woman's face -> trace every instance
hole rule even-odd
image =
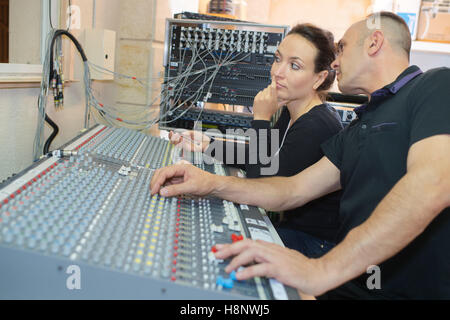
[[[313,44],[301,36],[296,34],[291,34],[284,39],[279,46],[275,54],[275,60],[272,66],[271,73],[272,78],[276,83],[278,100],[292,101],[304,99],[315,92],[314,85],[318,83],[321,77],[315,73],[315,59],[318,51]]]

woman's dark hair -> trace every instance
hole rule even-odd
[[[317,27],[311,24],[298,24],[291,29],[288,35],[296,34],[301,36],[313,44],[318,51],[315,61],[315,72],[318,73],[325,70],[329,72],[327,77],[322,84],[317,90],[322,100],[325,100],[326,94],[324,91],[328,90],[332,85],[335,79],[336,74],[331,67],[332,62],[334,61],[336,56],[335,53],[334,37],[332,33],[326,30]]]

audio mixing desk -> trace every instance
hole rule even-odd
[[[17,176],[0,186],[0,298],[5,299],[299,299],[296,291],[272,279],[256,278],[245,281],[237,281],[232,274],[224,273],[228,261],[217,260],[213,254],[215,243],[229,243],[246,238],[259,239],[277,243],[281,242],[264,211],[255,207],[241,205],[211,197],[197,198],[187,196],[170,198],[151,196],[149,186],[154,170],[187,157],[203,170],[222,175],[242,175],[240,171],[216,163],[208,164],[201,161],[203,155],[198,153],[184,155],[179,148],[162,139],[124,128],[114,128],[98,125],[65,145],[64,149],[75,151],[72,156],[64,158],[52,157],[43,159]]]

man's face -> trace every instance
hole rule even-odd
[[[338,43],[336,60],[331,64],[332,68],[336,70],[336,74],[338,82],[338,86],[341,91],[346,94],[356,94],[361,93],[359,89],[361,84],[359,79],[363,76],[364,64],[364,54],[363,45],[360,40],[360,34],[357,27],[353,26],[344,34],[342,39]]]

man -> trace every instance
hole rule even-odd
[[[239,203],[259,206],[274,211],[281,211],[302,205],[331,192],[343,189],[340,211],[341,228],[336,247],[320,259],[308,259],[298,252],[272,244],[248,240],[229,245],[217,245],[216,257],[222,259],[235,256],[226,268],[227,273],[254,262],[237,274],[237,279],[246,279],[256,276],[272,277],[287,285],[293,286],[304,294],[329,298],[381,298],[385,299],[412,298],[450,298],[450,89],[450,69],[441,68],[422,73],[417,66],[408,67],[411,42],[408,27],[397,15],[385,12],[373,15],[349,28],[338,45],[338,56],[331,66],[336,70],[340,91],[350,94],[368,94],[371,101],[357,110],[358,119],[322,146],[325,156],[317,163],[291,178],[244,179],[214,176],[189,165],[180,165],[157,170],[151,184],[152,193],[170,196],[186,193],[202,196],[210,194]],[[379,266],[379,284],[371,285],[368,270],[373,266]],[[161,188],[165,182],[172,185]]]

